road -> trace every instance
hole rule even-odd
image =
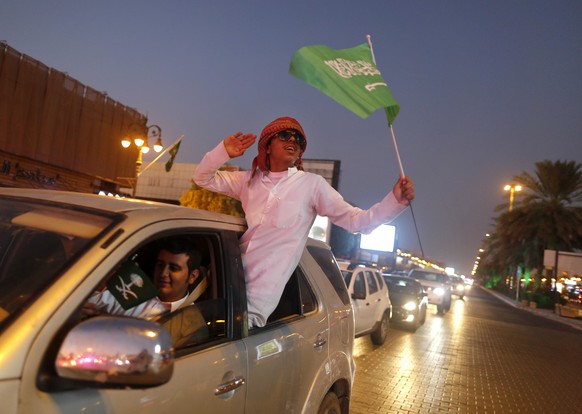
[[[478,287],[473,287],[463,301],[454,298],[450,312],[443,316],[437,315],[436,308],[430,305],[426,323],[414,333],[391,326],[388,338],[383,346],[374,346],[368,336],[356,339],[354,350],[356,365],[356,374],[350,410],[350,414],[377,413],[441,413],[446,412],[469,413],[582,413],[582,330],[517,309]]]

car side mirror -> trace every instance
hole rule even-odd
[[[89,382],[100,388],[116,388],[120,387],[141,388],[162,385],[170,380],[173,370],[173,347],[170,335],[166,329],[153,321],[123,317],[101,316],[85,320],[71,329],[66,336],[60,348],[55,363],[56,372],[60,378]]]

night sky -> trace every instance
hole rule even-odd
[[[415,181],[417,197],[413,206],[424,253],[468,276],[485,233],[491,230],[496,206],[509,200],[502,186],[524,170],[533,174],[537,160],[582,160],[582,2],[578,0],[408,1],[188,1],[87,1],[3,0],[0,9],[0,39],[18,50],[147,115],[150,123],[161,126],[166,146],[185,134],[176,162],[195,163],[222,138],[237,131],[260,133],[264,125],[280,115],[294,116],[303,124],[309,143],[305,158],[341,160],[340,191],[348,201],[367,209],[390,190],[400,173],[383,110],[363,120],[315,89],[288,73],[289,63],[295,51],[303,46],[321,44],[337,49],[349,48],[365,42],[370,33],[378,66],[401,108],[393,126],[405,173]],[[410,210],[395,220],[399,248],[420,250]],[[256,150],[232,162],[249,169]]]

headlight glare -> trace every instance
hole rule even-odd
[[[415,303],[411,301],[412,302],[408,302],[402,306],[403,308],[404,309],[408,311],[412,311],[416,309],[416,305]]]

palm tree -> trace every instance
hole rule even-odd
[[[525,236],[532,242],[538,242],[539,247],[557,250],[570,250],[582,248],[582,164],[571,161],[560,161],[552,162],[548,160],[536,163],[536,173],[535,177],[526,172],[514,177],[515,181],[521,184],[527,190],[517,205],[524,210],[524,216],[519,223]]]
[[[526,269],[534,269],[543,270],[543,255],[545,249],[570,251],[582,249],[582,164],[571,161],[544,161],[536,163],[535,175],[523,172],[512,179],[526,190],[516,203],[512,211],[502,213],[494,219],[496,224],[495,237],[489,248],[488,263],[499,272],[511,272],[519,265]],[[500,210],[504,206],[499,206],[496,210]]]

